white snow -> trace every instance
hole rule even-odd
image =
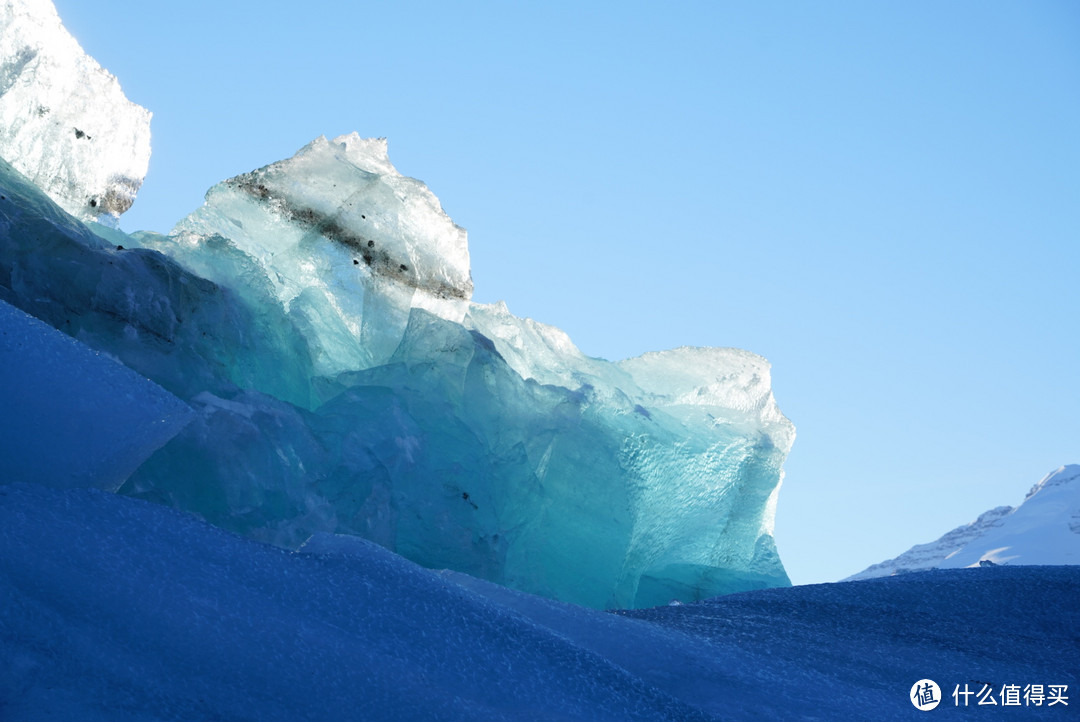
[[[874,565],[848,579],[857,580],[936,568],[977,567],[982,562],[1016,565],[1080,565],[1080,465],[1066,465],[1048,474],[1033,487],[1018,507],[1003,506],[989,510],[970,523],[949,532],[936,541],[915,546],[900,556]]]

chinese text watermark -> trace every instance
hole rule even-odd
[[[1067,707],[1069,703],[1068,684],[1023,684],[1009,683],[996,686],[990,683],[973,682],[955,685],[951,695],[955,706],[1046,707],[1060,706]],[[938,684],[929,679],[921,679],[912,686],[909,698],[916,708],[923,711],[934,710],[943,700],[941,690]]]

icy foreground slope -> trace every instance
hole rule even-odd
[[[0,717],[6,720],[226,719],[233,720],[423,719],[482,720],[919,719],[907,696],[916,679],[934,678],[947,696],[935,715],[957,714],[950,696],[955,685],[1069,685],[1070,706],[1003,710],[1028,719],[1066,719],[1074,704],[1080,666],[1080,570],[1074,567],[944,570],[889,579],[750,592],[687,605],[613,614],[552,602],[466,577],[427,571],[360,538],[318,536],[297,554],[252,542],[157,505],[90,490],[61,491],[21,484],[0,487]],[[967,713],[995,719],[1003,708],[981,707]]]
[[[94,487],[115,491],[146,458],[177,433],[192,418],[192,411],[180,400],[113,359],[108,359],[32,317],[0,300],[0,450],[0,481],[25,480],[57,487]]]
[[[849,578],[855,580],[937,568],[955,568],[977,566],[984,561],[996,564],[1023,565],[1080,565],[1080,465],[1066,465],[1047,475],[1032,487],[1019,507],[998,507],[984,513],[971,523],[953,530],[934,542],[917,545],[898,557],[872,566]]]
[[[150,155],[150,112],[126,99],[117,80],[84,52],[63,26],[50,0],[8,0],[0,5],[0,154],[34,182],[67,211],[82,219],[112,222],[131,205],[147,171]]]

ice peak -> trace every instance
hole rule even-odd
[[[321,135],[290,158],[232,178],[208,191],[206,204],[179,224],[175,230],[205,235],[221,234],[238,241],[236,193],[246,198],[250,209],[241,215],[261,214],[255,225],[288,225],[300,233],[296,240],[318,235],[350,253],[370,274],[420,291],[436,299],[469,300],[472,290],[466,232],[446,215],[436,197],[421,181],[401,175],[388,159],[386,138],[365,139],[354,133],[330,140]],[[286,249],[280,239],[290,233],[264,233],[256,237],[253,233],[245,249],[268,261]],[[243,220],[244,228],[253,221]]]
[[[150,112],[126,99],[116,78],[87,55],[63,26],[51,0],[11,0],[0,5],[0,148],[6,161],[31,180],[65,210],[83,220],[97,220],[112,225],[131,206],[148,168],[150,153]]]
[[[330,140],[321,135],[291,157],[229,179],[208,190],[205,204],[175,226],[172,237],[179,242],[165,252],[184,256],[213,281],[237,288],[248,287],[253,272],[272,290],[283,310],[302,327],[312,349],[317,374],[329,376],[386,362],[400,343],[412,308],[419,308],[456,323],[463,319],[473,288],[466,231],[449,218],[432,192],[421,181],[401,175],[388,159],[386,139],[364,139],[355,133]],[[228,239],[220,251],[235,257],[230,263],[205,263],[222,239]],[[248,268],[238,274],[229,269]]]
[[[382,174],[397,174],[397,171],[389,159],[388,150],[388,141],[386,137],[372,138],[365,138],[354,132],[334,138],[332,142],[340,147],[349,161],[361,169]],[[314,144],[329,143],[324,135],[312,143]]]

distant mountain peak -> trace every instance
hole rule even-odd
[[[1060,467],[1056,470],[1048,474],[1041,480],[1033,486],[1026,496],[1025,501],[1033,497],[1044,489],[1072,484],[1080,486],[1080,464],[1068,464]]]
[[[871,566],[846,580],[859,580],[938,568],[976,567],[983,563],[1027,565],[1080,564],[1080,465],[1072,464],[1063,466],[1045,476],[1034,485],[1018,507],[1000,506],[983,513],[973,522],[952,530],[933,542],[917,545],[897,557]]]

